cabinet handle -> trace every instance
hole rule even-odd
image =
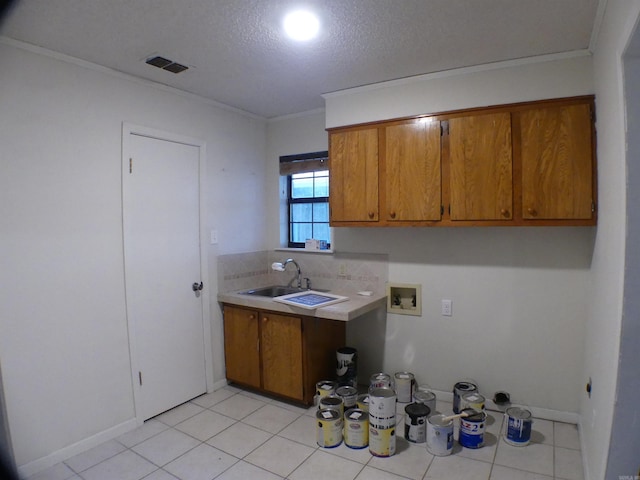
[[[368,212],[368,217],[369,219],[373,219],[374,217],[374,212]]]
[[[531,208],[528,208],[527,210],[530,215],[535,217],[537,215],[537,211],[533,208],[529,207]]]
[[[503,217],[508,218],[509,218],[510,215],[508,210],[506,209],[501,209],[501,211],[500,212]]]
[[[391,211],[390,213],[390,217],[393,219],[397,218],[396,217],[396,213],[395,211]]]
[[[253,314],[250,314],[249,317],[249,319],[253,320],[255,317]]]
[[[262,321],[265,322],[269,321],[268,320],[268,317],[263,317]]]

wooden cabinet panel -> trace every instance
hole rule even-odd
[[[401,124],[388,126],[384,130],[385,141],[384,170],[384,206],[381,214],[389,221],[408,221],[441,220],[441,141],[440,122],[429,119],[420,119]]]
[[[303,386],[302,327],[300,318],[288,316],[267,312],[263,312],[261,316],[261,332],[263,375],[263,388],[268,391],[289,397],[301,400],[303,399]]]
[[[260,371],[260,356],[259,333],[258,312],[256,311],[224,306],[224,338],[226,374],[228,380],[258,388],[261,386]]]
[[[557,106],[527,110],[520,113],[522,169],[522,218],[527,219],[591,219],[593,215],[592,208],[593,200],[593,164],[591,114],[590,104],[584,104]]]
[[[453,118],[449,120],[450,178],[450,220],[511,220],[513,213],[511,121],[510,113],[494,113]]]
[[[329,142],[330,160],[330,210],[331,222],[366,222],[377,221],[379,213],[378,200],[378,128],[366,128],[331,133]]]

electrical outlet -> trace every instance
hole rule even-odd
[[[210,244],[213,245],[218,244],[218,232],[216,229],[212,229],[210,233]]]
[[[338,275],[343,276],[347,275],[346,274],[347,268],[345,263],[340,263],[338,266]]]
[[[444,316],[452,316],[452,300],[448,299],[442,299],[441,302],[441,315]]]

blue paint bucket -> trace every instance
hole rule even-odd
[[[461,412],[468,412],[469,416],[460,418],[459,442],[462,447],[473,449],[481,448],[484,444],[484,436],[486,420],[486,413],[481,411],[477,411],[473,409],[466,409]]]
[[[505,442],[513,446],[525,446],[529,444],[531,436],[532,420],[532,415],[530,411],[526,409],[518,407],[511,407],[505,410],[506,424],[506,432],[504,438]]]

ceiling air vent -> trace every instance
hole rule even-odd
[[[183,65],[172,61],[163,57],[159,56],[149,57],[145,62],[148,64],[164,70],[166,70],[175,74],[179,73],[188,69],[189,67]]]

